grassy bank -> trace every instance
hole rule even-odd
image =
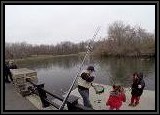
[[[34,60],[37,61],[37,60],[41,61],[55,58],[69,57],[76,56],[84,56],[85,54],[85,52],[81,52],[77,54],[60,55],[34,55],[27,57],[19,59],[10,59],[6,61],[13,60],[17,63],[25,62],[34,61]],[[98,57],[96,58],[101,57],[121,57],[119,58],[123,57],[121,58],[126,57],[142,58],[150,58],[156,56],[154,55],[119,55],[107,54],[109,55],[105,54],[97,55],[93,53],[91,55],[94,57]]]
[[[75,56],[83,55],[83,53],[78,53],[80,54],[76,54],[62,55],[54,55],[56,56],[52,55],[32,55],[32,56],[19,59],[9,59],[12,60],[13,60],[17,63],[28,61],[27,62],[29,61],[40,60],[44,61],[42,60],[44,60],[56,58],[66,57]],[[8,60],[8,61],[9,61],[10,60]]]

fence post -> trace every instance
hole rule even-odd
[[[80,110],[74,105],[78,104],[78,101],[79,97],[72,95],[70,95],[68,99],[67,104],[68,110]]]
[[[46,101],[47,96],[45,91],[43,90],[44,86],[44,84],[39,84],[41,85],[36,85],[37,87],[38,93],[42,103],[42,107],[48,107],[50,105],[48,101]]]

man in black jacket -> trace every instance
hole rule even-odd
[[[88,70],[83,71],[81,75],[78,80],[78,90],[83,99],[84,106],[92,108],[92,106],[89,99],[89,88],[91,87],[92,83],[93,79],[94,81],[95,76],[92,75],[94,71],[95,71],[93,66],[90,66],[86,69]]]
[[[5,73],[4,71],[5,77],[5,81],[6,83],[10,83],[8,76],[10,71],[9,67],[9,63],[7,62],[5,62]]]
[[[10,69],[17,69],[17,65],[12,61],[11,60],[9,64],[9,62],[5,62],[5,81],[6,83],[10,83],[8,76],[9,76],[11,81],[13,81],[12,75]]]

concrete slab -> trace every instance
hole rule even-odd
[[[155,110],[155,91],[145,90],[144,91],[141,97],[139,105],[135,106],[137,107],[131,107],[127,105],[130,103],[131,95],[131,90],[130,92],[129,88],[125,88],[126,94],[125,92],[126,96],[126,102],[123,103],[121,108],[119,109],[124,110]],[[109,93],[112,89],[112,87],[108,85],[104,85],[100,84],[103,86],[104,86],[104,93],[100,94],[101,95],[97,94],[96,93],[93,87],[91,87],[89,91],[90,93],[89,97],[92,105],[93,105],[93,109],[98,110],[108,110],[109,108],[110,107],[106,106],[106,101],[109,97]],[[77,88],[71,92],[71,94],[77,96],[81,98],[77,101],[82,104],[83,104],[83,100],[79,93]],[[101,100],[99,104],[98,101],[98,100]]]
[[[4,96],[5,100],[5,110],[37,110],[37,108],[30,103],[27,99],[23,97],[18,93],[17,92],[13,86],[12,83],[6,83],[5,86],[5,98]]]

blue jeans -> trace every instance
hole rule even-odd
[[[78,88],[78,90],[83,99],[84,106],[92,108],[92,106],[89,99],[89,90],[85,90],[81,89]]]

